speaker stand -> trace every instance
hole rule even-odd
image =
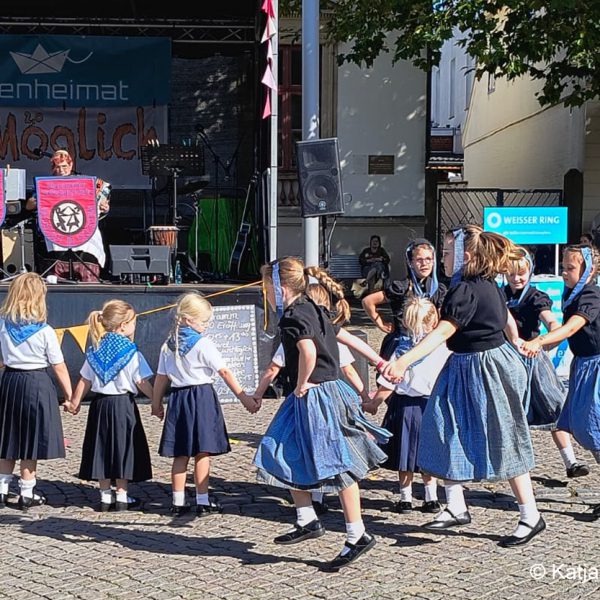
[[[325,269],[328,269],[330,260],[331,252],[331,241],[335,228],[337,221],[337,216],[333,216],[333,223],[328,234],[327,231],[327,216],[323,216],[320,218],[321,224],[321,233],[322,239],[321,246],[323,250],[321,258],[321,263]]]

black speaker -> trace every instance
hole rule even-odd
[[[130,275],[160,275],[168,277],[171,270],[171,247],[164,245],[135,246],[115,245],[110,245],[111,265],[111,272],[113,276]]]
[[[340,172],[338,142],[337,138],[300,141],[296,145],[299,187],[301,198],[301,213],[303,217],[311,217],[327,215],[339,215],[344,213],[342,186]]]

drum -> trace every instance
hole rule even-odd
[[[151,244],[175,247],[177,238],[177,234],[179,230],[177,226],[152,226],[148,228]]]

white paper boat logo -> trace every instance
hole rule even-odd
[[[33,53],[29,54],[18,52],[10,52],[10,54],[20,70],[22,74],[30,75],[60,73],[64,66],[66,60],[78,64],[84,62],[89,59],[93,52],[90,52],[87,57],[80,61],[74,61],[68,58],[70,50],[65,50],[56,52],[49,54],[39,43]]]

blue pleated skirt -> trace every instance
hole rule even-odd
[[[370,469],[375,468],[387,458],[377,444],[391,437],[389,432],[371,423],[360,409],[356,392],[341,380],[323,383],[310,389],[302,399],[291,393],[283,402],[268,428],[258,448],[254,461],[257,467],[259,481],[284,488],[337,492],[364,478]]]
[[[579,444],[590,451],[596,452],[600,451],[600,354],[589,357],[575,357],[570,367],[569,389],[566,401],[557,423],[557,429],[570,432]]]
[[[168,399],[168,406],[159,448],[159,455],[169,457],[186,456],[190,457],[203,453],[214,455],[224,454],[231,451],[223,413],[216,393],[211,383],[180,388],[173,388]]]
[[[524,407],[528,385],[527,370],[514,349],[506,342],[501,347],[481,352],[459,354],[455,353],[450,356],[436,382],[423,416],[417,461],[422,471],[441,478],[456,481],[505,480],[528,472],[534,465],[534,455]]]
[[[523,358],[528,369],[530,380],[530,391],[526,408],[527,419],[530,426],[534,428],[543,428],[552,429],[558,419],[566,398],[567,390],[558,376],[550,358],[546,352],[542,351],[535,358]]]
[[[418,472],[417,454],[423,413],[429,398],[421,396],[414,397],[393,393],[387,401],[388,407],[381,426],[391,432],[392,436],[387,442],[381,445],[381,449],[386,453],[388,457],[381,467],[395,471],[401,471]]]
[[[56,389],[50,377],[45,369],[33,370],[18,370],[7,367],[0,383],[0,459],[15,460],[41,460],[65,457],[64,439]]]

